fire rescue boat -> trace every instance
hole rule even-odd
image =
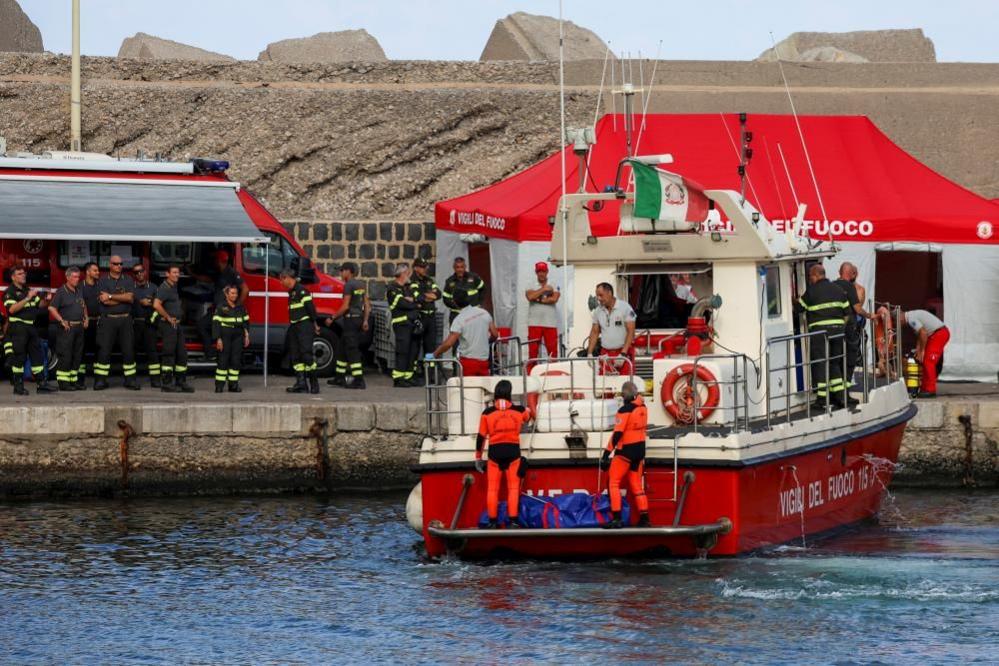
[[[554,263],[573,266],[573,282],[569,289],[566,346],[583,344],[591,327],[592,287],[604,281],[614,285],[617,297],[636,302],[639,291],[674,274],[688,275],[695,294],[702,294],[683,328],[650,328],[636,332],[636,358],[613,374],[606,357],[580,357],[569,351],[554,359],[521,359],[526,342],[513,337],[495,342],[495,357],[517,360],[496,366],[497,377],[463,377],[456,362],[443,360],[428,365],[427,431],[414,471],[422,478],[406,505],[409,522],[424,536],[427,555],[478,558],[511,555],[544,558],[644,556],[731,556],[829,531],[874,517],[890,481],[904,429],[916,412],[904,385],[897,351],[876,360],[864,344],[862,365],[851,393],[859,404],[841,409],[828,402],[816,406],[809,376],[815,364],[846,364],[845,354],[810,358],[810,332],[791,306],[805,289],[807,266],[834,256],[837,248],[802,232],[803,206],[787,232],[778,232],[749,201],[733,190],[706,190],[708,223],[671,222],[634,218],[634,193],[617,192],[568,194],[562,198],[566,221],[555,226],[551,252]],[[575,493],[596,497],[606,491],[606,477],[597,464],[613,428],[622,383],[631,379],[644,386],[649,416],[645,482],[652,526],[617,529],[541,527],[491,530],[478,528],[485,504],[486,482],[473,468],[478,421],[500,379],[512,380],[515,397],[532,408],[536,417],[522,432],[521,449],[529,464],[520,492],[540,499]],[[596,237],[590,230],[588,211],[596,201],[620,203],[620,233],[613,237]],[[877,377],[870,370],[874,361],[891,366]],[[898,331],[900,313],[894,310],[892,323]]]

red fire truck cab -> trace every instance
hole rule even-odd
[[[132,263],[144,262],[153,282],[159,284],[169,264],[182,265],[181,285],[192,365],[203,359],[201,339],[195,323],[208,312],[213,299],[212,276],[220,249],[227,251],[230,265],[241,275],[249,289],[246,305],[251,319],[251,346],[248,353],[262,360],[265,341],[271,361],[282,359],[288,322],[287,295],[277,276],[285,268],[294,271],[312,295],[318,313],[332,314],[342,301],[342,281],[318,270],[286,229],[254,196],[227,177],[225,161],[196,159],[186,162],[120,159],[89,153],[0,154],[0,291],[8,287],[12,266],[26,267],[30,286],[54,290],[63,284],[65,268],[95,261],[106,274],[110,255],[122,255],[127,269]],[[314,343],[319,374],[332,375],[334,337],[325,327]]]

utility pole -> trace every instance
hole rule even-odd
[[[81,74],[80,51],[80,0],[72,0],[72,49],[71,90],[71,126],[70,151],[77,152],[82,151],[81,128]]]

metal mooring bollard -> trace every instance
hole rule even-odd
[[[129,463],[128,459],[130,438],[136,434],[133,428],[127,421],[119,420],[116,425],[121,431],[119,447],[119,454],[121,470],[121,486],[122,490],[127,490],[128,486],[128,481]]]

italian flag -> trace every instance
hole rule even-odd
[[[700,185],[679,175],[664,171],[635,160],[629,160],[635,179],[635,196],[634,217],[661,220],[695,222],[703,222],[708,219],[709,201]]]

